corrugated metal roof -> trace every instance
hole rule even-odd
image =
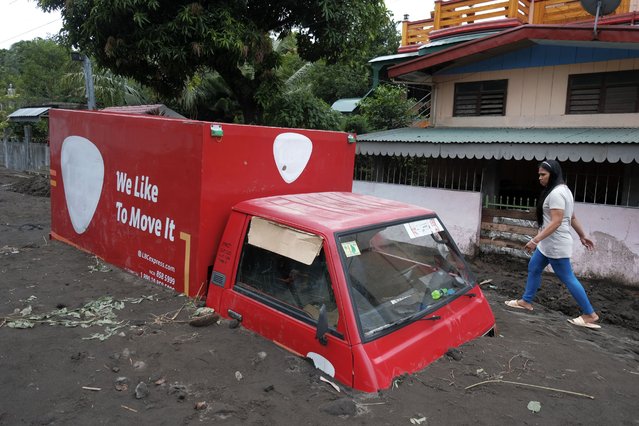
[[[336,101],[332,104],[331,108],[339,112],[348,113],[353,112],[357,107],[362,98],[344,98]]]
[[[358,141],[363,142],[420,142],[443,143],[530,143],[534,144],[547,143],[595,144],[600,143],[639,143],[639,128],[529,128],[525,129],[513,128],[402,128],[385,131],[358,135]]]
[[[163,116],[167,117],[184,119],[185,117],[173,110],[167,107],[163,104],[153,104],[149,105],[142,105],[120,106],[106,107],[100,111],[131,114],[143,114]]]
[[[22,108],[15,111],[8,115],[8,119],[12,121],[38,121],[41,116],[44,115],[49,111],[50,107],[35,107],[33,108]]]
[[[568,160],[574,161],[617,162],[629,163],[633,161],[639,162],[639,128],[532,128],[526,129],[504,128],[403,128],[385,131],[358,135],[357,154],[379,155],[423,156],[437,158],[515,159],[538,160],[553,158],[563,161]]]
[[[398,59],[402,59],[407,58],[419,56],[417,51],[412,52],[400,53],[391,55],[387,55],[374,58],[368,61],[370,63],[382,62],[387,61],[394,61]]]
[[[447,37],[430,41],[426,44],[420,47],[418,51],[420,56],[430,53],[428,50],[436,47],[440,47],[442,46],[451,47],[447,45],[462,43],[466,41],[473,40],[498,33],[499,31],[490,31],[486,31],[480,32]]]

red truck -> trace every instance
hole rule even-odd
[[[355,145],[353,136],[343,133],[236,125],[118,114],[52,110],[50,116],[52,203],[52,235],[147,279],[195,297],[206,297],[206,304],[218,312],[296,354],[312,360],[317,368],[351,388],[371,392],[390,387],[397,376],[418,371],[448,350],[493,331],[495,320],[470,268],[436,213],[417,206],[351,193]]]

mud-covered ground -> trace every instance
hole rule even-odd
[[[471,261],[479,280],[493,280],[482,286],[497,319],[498,336],[477,339],[459,348],[462,359],[445,356],[418,373],[397,379],[393,388],[369,395],[340,386],[338,392],[307,362],[243,328],[233,328],[225,321],[199,328],[188,324],[198,308],[190,300],[98,260],[70,246],[49,239],[50,217],[47,178],[16,173],[0,167],[0,369],[0,425],[139,424],[173,425],[178,424],[373,424],[377,425],[510,424],[568,425],[587,424],[639,425],[639,409],[636,401],[639,394],[639,290],[606,281],[582,280],[601,318],[602,330],[596,331],[571,326],[566,320],[579,314],[575,301],[552,275],[546,277],[533,312],[507,310],[502,301],[520,296],[526,274],[526,263],[501,256],[481,257]]]

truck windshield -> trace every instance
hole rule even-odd
[[[437,217],[430,217],[382,227],[343,234],[338,237],[338,244],[343,253],[344,270],[349,282],[352,300],[364,340],[371,340],[401,325],[423,317],[449,302],[472,287],[474,279],[467,265],[447,232]]]

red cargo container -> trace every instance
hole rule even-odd
[[[116,114],[56,110],[50,115],[52,235],[150,280],[195,297],[207,293],[207,306],[297,354],[312,360],[318,369],[348,386],[370,392],[390,387],[395,377],[421,369],[451,348],[493,331],[495,320],[474,275],[436,213],[416,206],[350,193],[355,147],[354,140],[344,133],[257,127]]]
[[[52,236],[89,252],[147,279],[192,296],[204,294],[218,244],[232,206],[243,200],[272,195],[310,192],[351,190],[355,148],[346,133],[224,124],[146,116],[82,111],[50,110]]]

